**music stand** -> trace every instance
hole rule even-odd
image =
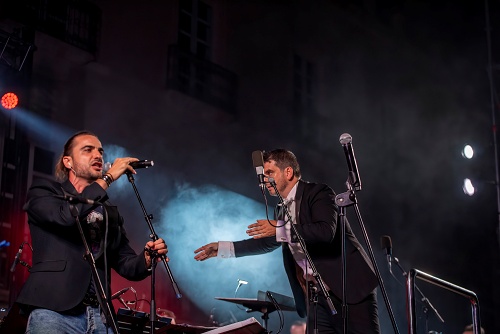
[[[262,318],[264,321],[264,327],[267,332],[269,314],[276,310],[275,304],[268,299],[266,292],[259,290],[257,298],[233,298],[215,297],[215,299],[225,301],[242,305],[246,307],[248,312],[259,312],[263,314]],[[269,291],[277,302],[277,306],[283,311],[296,311],[295,303],[293,298],[273,292]]]

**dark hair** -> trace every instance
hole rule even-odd
[[[69,169],[64,165],[63,160],[63,156],[71,156],[72,151],[74,147],[74,142],[77,137],[85,135],[89,135],[93,136],[97,138],[95,134],[91,132],[86,130],[82,130],[72,135],[67,141],[64,146],[63,151],[58,160],[55,167],[55,175],[56,179],[62,182],[68,179]]]
[[[295,155],[290,151],[283,149],[275,149],[269,152],[263,151],[263,158],[265,162],[269,162],[273,159],[280,170],[283,170],[288,167],[291,167],[296,177],[299,178],[301,177],[301,173],[299,164]]]

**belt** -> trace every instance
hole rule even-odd
[[[95,308],[99,307],[99,303],[96,295],[87,292],[84,297],[82,301],[76,306],[69,310],[59,313],[70,315],[80,315],[86,312],[87,305],[92,307]]]
[[[86,293],[83,300],[82,300],[81,304],[86,306],[97,307],[99,306],[99,302],[96,295],[94,294]]]

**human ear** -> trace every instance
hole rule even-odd
[[[72,161],[71,157],[67,156],[66,156],[64,157],[63,158],[63,163],[66,168],[71,169],[72,167]]]

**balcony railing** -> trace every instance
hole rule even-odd
[[[233,73],[222,67],[209,61],[200,59],[188,52],[182,50],[175,45],[169,47],[168,66],[167,87],[173,89],[220,108],[230,113],[236,113],[237,81],[237,76]]]
[[[10,1],[5,12],[6,15],[15,20],[77,47],[94,54],[97,52],[99,38],[101,26],[101,11],[95,4],[82,0],[17,0],[15,1]]]

